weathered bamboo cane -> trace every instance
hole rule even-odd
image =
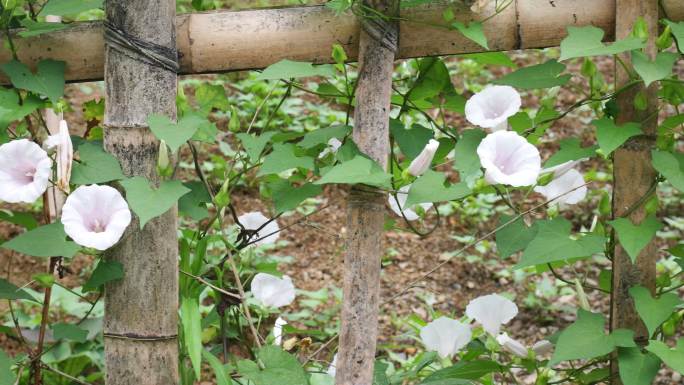
[[[353,186],[349,195],[347,225],[348,236],[344,260],[343,299],[336,377],[336,385],[372,385],[378,325],[381,256],[383,252],[383,229],[386,194],[358,186]],[[389,119],[395,54],[397,47],[398,23],[379,18],[364,17],[359,50],[359,76],[357,81],[353,139],[361,151],[386,168],[389,154]],[[399,16],[399,0],[365,0],[362,5],[371,8],[383,15]]]
[[[161,216],[149,221],[140,231],[137,216],[132,222],[119,244],[106,252],[106,258],[123,263],[125,274],[123,279],[106,285],[104,333],[105,337],[106,381],[107,385],[173,385],[178,383],[178,344],[177,340],[178,316],[178,253],[176,233],[176,211],[175,207]],[[105,149],[116,156],[126,176],[143,176],[154,182],[159,180],[155,169],[159,143],[146,125],[149,114],[163,114],[175,120],[176,110],[177,76],[173,69],[152,60],[144,54],[112,41],[106,45],[104,143]],[[107,0],[106,5],[106,19],[119,39],[143,42],[148,49],[175,61],[176,38],[175,33],[175,0]]]
[[[613,200],[613,217],[618,218],[626,215],[636,225],[646,218],[645,196],[654,194],[657,174],[651,163],[651,150],[655,147],[656,130],[658,118],[657,109],[657,83],[652,83],[647,89],[642,83],[620,94],[617,98],[619,110],[615,123],[641,122],[643,134],[630,139],[613,154],[613,175],[614,179]],[[629,288],[638,285],[643,286],[654,292],[655,286],[657,254],[656,245],[654,240],[641,251],[634,264],[621,245],[617,243],[614,249],[613,261],[611,325],[612,329],[623,328],[634,330],[636,343],[642,346],[646,345],[650,336],[645,326],[634,307],[634,303],[629,293]],[[636,18],[642,17],[648,25],[649,37],[645,51],[652,61],[657,53],[655,40],[658,35],[658,0],[616,0],[616,37],[620,39],[629,36]],[[632,70],[630,54],[620,54],[620,61],[616,60],[616,90],[631,81],[627,69]],[[646,92],[647,108],[641,112],[634,107],[635,96],[641,92]],[[618,385],[622,383],[616,374],[613,383]],[[613,362],[613,373],[617,374],[617,362]]]

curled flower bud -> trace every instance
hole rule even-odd
[[[504,332],[496,337],[497,342],[501,345],[503,349],[519,357],[524,358],[528,357],[528,350],[523,344],[516,340],[509,337],[507,333]]]
[[[430,168],[431,163],[437,150],[439,146],[439,142],[431,138],[429,141],[420,153],[410,164],[407,170],[408,173],[416,177],[421,175]]]

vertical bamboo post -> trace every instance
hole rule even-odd
[[[106,258],[123,263],[125,275],[123,279],[107,285],[105,293],[105,358],[107,369],[106,384],[173,385],[179,383],[177,338],[178,316],[178,256],[176,226],[176,207],[150,221],[141,230],[136,216],[118,245],[108,251]],[[107,0],[105,8],[107,28],[105,32],[107,39],[105,50],[105,92],[104,145],[106,150],[116,156],[126,176],[143,176],[157,184],[156,162],[159,143],[146,125],[149,114],[162,114],[176,119],[177,78],[173,68],[160,64],[159,57],[164,57],[173,63],[176,59],[175,0]]]
[[[336,385],[372,385],[376,344],[380,281],[380,268],[383,245],[382,241],[386,194],[354,185],[349,195],[347,220],[348,236],[345,254],[343,286],[344,300],[341,316],[341,326],[336,376]],[[361,20],[362,26],[359,47],[359,74],[357,86],[353,138],[361,151],[386,168],[389,154],[389,121],[392,78],[395,55],[398,43],[398,24],[395,19],[378,18],[379,15],[399,16],[399,0],[364,0],[361,6],[362,15],[372,12]]]
[[[651,164],[651,150],[654,146],[657,122],[657,84],[653,83],[646,89],[643,83],[620,94],[617,98],[619,113],[616,119],[617,124],[623,124],[627,122],[642,122],[643,135],[631,138],[621,147],[615,151],[613,161],[614,188],[613,193],[613,217],[618,218],[633,210],[627,217],[635,224],[642,222],[647,215],[643,205],[644,195],[651,193],[657,174]],[[635,340],[640,345],[645,345],[649,338],[646,328],[635,309],[633,301],[628,291],[631,286],[640,285],[654,291],[655,283],[657,254],[654,241],[643,249],[633,265],[624,249],[617,243],[614,250],[611,321],[612,329],[627,328],[635,331]],[[642,17],[648,25],[649,38],[645,51],[652,61],[656,54],[655,40],[658,33],[658,0],[616,0],[616,39],[622,39],[628,36],[637,18]],[[630,81],[630,76],[620,62],[616,60],[616,89],[622,87]],[[647,108],[641,112],[634,107],[634,99],[638,92],[645,92],[647,99]],[[621,54],[619,58],[629,70],[633,72],[629,53]],[[617,373],[617,363],[613,362],[613,373]],[[638,208],[633,209],[641,200],[642,204]],[[618,377],[614,377],[616,384],[620,384]]]

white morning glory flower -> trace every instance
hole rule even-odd
[[[59,125],[59,129],[58,134],[50,135],[44,143],[44,147],[50,150],[56,150],[57,176],[57,187],[66,193],[70,192],[69,183],[71,174],[73,159],[73,145],[69,133],[67,122],[64,120],[60,120]]]
[[[531,349],[535,352],[536,355],[543,355],[549,353],[553,350],[554,346],[550,341],[546,340],[540,340],[533,345]]]
[[[334,378],[336,375],[336,368],[338,355],[336,353],[333,358],[333,360],[330,364],[328,368],[326,373],[330,376]]]
[[[319,154],[318,158],[323,158],[326,156],[331,153],[335,154],[342,145],[342,142],[338,139],[334,137],[330,139],[329,139],[327,143],[327,147]]]
[[[507,333],[504,332],[496,337],[497,342],[501,345],[503,349],[519,357],[524,358],[528,357],[528,350],[523,344],[516,340],[509,337]]]
[[[279,237],[279,226],[276,220],[271,221],[264,226],[269,220],[269,219],[260,212],[249,212],[238,217],[238,221],[243,225],[245,229],[255,231],[259,229],[261,230],[251,235],[250,241],[257,245],[263,245],[275,243]]]
[[[12,203],[32,203],[46,191],[51,173],[52,161],[40,146],[26,139],[20,139],[11,141],[0,146],[0,201]]]
[[[79,187],[68,196],[63,207],[61,219],[66,234],[74,240],[79,245],[100,250],[106,250],[118,242],[131,221],[131,213],[127,203],[118,191],[112,187],[108,186],[91,185]]]
[[[481,296],[470,301],[466,308],[466,315],[470,318],[475,320],[481,324],[486,332],[493,336],[497,336],[500,331],[501,325],[508,323],[513,318],[518,314],[518,308],[515,303],[504,297],[497,294],[488,294],[490,295]]]
[[[482,166],[485,170],[485,180],[491,184],[504,184],[516,187],[533,185],[536,181],[541,171],[541,159],[538,149],[523,137],[512,131],[499,131],[486,136],[478,146],[477,151]]]
[[[282,333],[283,326],[287,325],[287,321],[282,318],[283,317],[278,317],[275,322],[273,330],[274,340],[274,344],[280,346],[282,343],[282,339],[283,331]]]
[[[408,174],[418,177],[427,171],[430,167],[435,154],[439,146],[439,142],[431,138],[426,145],[416,158],[412,161],[407,169]]]
[[[444,358],[449,357],[458,352],[470,342],[472,335],[470,327],[462,322],[446,317],[441,317],[428,324],[420,330],[420,335],[422,342],[429,351],[437,351],[440,357]]]
[[[265,273],[256,274],[251,283],[251,290],[255,298],[267,307],[279,307],[286,306],[293,302],[295,297],[295,288],[291,280],[288,276],[284,276],[281,278]]]
[[[587,193],[587,189],[583,175],[575,169],[570,169],[544,186],[535,186],[534,191],[544,195],[549,200],[556,198],[552,203],[565,204],[575,204],[584,199]]]
[[[406,208],[405,204],[408,197],[408,192],[411,186],[410,184],[399,189],[396,195],[389,194],[388,198],[388,202],[393,212],[398,216],[402,217],[402,209],[404,214],[404,215],[408,221],[412,221],[416,220],[420,218],[416,212],[410,208]],[[428,210],[434,205],[428,202],[426,203],[421,203],[416,206],[421,206],[424,211]]]
[[[469,98],[465,106],[465,114],[468,121],[473,124],[483,128],[489,128],[493,132],[502,130],[506,130],[508,126],[507,119],[515,114],[520,110],[521,104],[521,99],[519,93],[513,88],[509,86],[489,86]]]

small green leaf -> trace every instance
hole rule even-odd
[[[39,285],[45,288],[48,288],[52,286],[55,282],[55,277],[53,274],[47,273],[37,273],[32,276],[32,280],[36,281]]]
[[[16,377],[12,371],[11,367],[13,360],[0,348],[0,384],[5,385],[13,385],[16,381]]]
[[[671,368],[680,373],[684,373],[684,338],[680,338],[676,343],[676,347],[672,349],[667,345],[661,341],[651,340],[646,348],[647,350],[656,355]]]
[[[315,130],[307,133],[297,145],[303,148],[308,149],[316,146],[320,144],[327,144],[330,139],[335,138],[341,141],[351,130],[351,126],[338,125]]]
[[[559,141],[560,149],[547,160],[543,166],[547,168],[559,165],[566,162],[585,158],[589,158],[595,155],[595,152],[598,147],[596,146],[582,147],[579,138],[567,138]]]
[[[486,36],[485,36],[482,23],[477,21],[470,21],[467,25],[461,22],[453,22],[452,25],[467,38],[484,48],[488,50],[489,49]]]
[[[296,153],[297,148],[293,144],[287,143],[278,143],[273,145],[273,151],[265,157],[262,165],[257,174],[258,176],[272,174],[276,174],[289,169],[295,168],[314,169],[314,158],[307,156],[297,156]]]
[[[8,76],[15,87],[27,90],[48,97],[53,103],[57,103],[64,93],[65,82],[64,78],[65,62],[46,59],[39,62],[37,66],[37,71],[34,75],[26,65],[15,60],[9,62],[1,65],[0,67]]]
[[[314,65],[309,62],[298,62],[285,59],[267,67],[262,73],[257,76],[257,80],[262,80],[283,79],[309,77],[317,76],[330,77],[334,76],[334,68],[330,65]]]
[[[201,83],[195,90],[195,99],[200,107],[200,111],[204,116],[213,110],[213,109],[228,110],[230,106],[227,98],[226,97],[224,85],[217,84]]]
[[[648,245],[651,240],[662,227],[662,224],[653,215],[644,219],[640,225],[634,225],[628,218],[618,218],[609,222],[617,232],[619,241],[634,263],[641,250]]]
[[[50,224],[41,226],[20,235],[2,244],[0,247],[13,250],[23,254],[38,257],[53,257],[58,256],[66,258],[72,258],[81,248],[75,243],[71,241],[67,241],[63,225],[59,222]]]
[[[612,55],[627,51],[642,48],[645,43],[640,38],[634,37],[629,37],[609,45],[602,43],[604,32],[602,29],[593,26],[575,27],[567,26],[568,34],[560,43],[561,54],[560,61],[578,57],[588,57],[602,55]]]
[[[542,64],[525,67],[506,75],[492,82],[495,84],[509,85],[521,89],[534,89],[549,88],[566,84],[573,76],[568,74],[564,75],[559,75],[567,68],[562,64],[552,59]]]
[[[216,385],[230,385],[234,383],[229,378],[228,369],[222,364],[220,360],[207,350],[202,349],[201,353],[203,358],[207,361],[214,372],[216,380]]]
[[[529,266],[586,257],[603,252],[605,243],[605,238],[594,234],[587,234],[575,240],[570,238],[570,234],[572,225],[569,221],[562,217],[557,217],[551,220],[545,220],[537,221],[538,232],[535,237],[525,249],[520,261],[515,267],[517,269]]]
[[[411,129],[405,129],[403,123],[397,120],[390,120],[390,132],[403,154],[410,159],[414,159],[423,149],[430,139],[433,139],[433,131],[419,124],[414,124]]]
[[[198,221],[207,217],[209,213],[206,207],[206,203],[211,203],[211,197],[204,184],[198,181],[183,183],[186,188],[190,189],[191,192],[181,197],[178,202],[178,206],[179,212],[190,217],[191,218]]]
[[[202,351],[202,338],[201,315],[197,298],[192,298],[182,297],[181,302],[180,313],[183,329],[184,344],[188,352],[195,374],[195,378],[199,379],[201,373]]]
[[[640,51],[632,51],[632,63],[636,72],[639,74],[644,81],[647,88],[652,82],[664,79],[672,74],[672,67],[680,55],[670,52],[661,52],[657,54],[655,61],[651,62],[646,55]]]
[[[684,53],[684,20],[676,23],[669,20],[664,20],[671,28],[672,34],[677,41],[677,45],[680,53]]]
[[[18,32],[19,36],[26,38],[27,37],[37,36],[45,33],[49,33],[53,32],[67,28],[67,25],[62,23],[48,22],[38,22],[34,21],[29,18],[25,18],[20,20],[21,25],[27,30]]]
[[[174,180],[161,182],[159,188],[152,188],[146,178],[137,176],[132,178],[126,179],[120,182],[126,190],[126,199],[132,209],[139,218],[141,230],[149,220],[165,213],[177,202],[180,197],[190,192],[190,189],[184,187],[180,181]]]
[[[25,300],[36,301],[29,293],[22,289],[14,285],[8,281],[0,277],[0,299],[14,300],[18,300],[20,299]]]
[[[187,115],[183,117],[176,123],[172,122],[167,116],[161,115],[150,115],[147,120],[150,128],[154,135],[160,140],[164,140],[173,153],[177,152],[178,148],[192,138],[199,127],[205,120],[196,115]]]
[[[83,142],[78,148],[79,162],[74,162],[70,183],[81,185],[102,183],[114,180],[119,180],[125,177],[118,161],[114,156],[104,151],[101,144],[89,142]]]
[[[258,136],[252,134],[244,133],[240,133],[236,135],[241,142],[251,161],[253,162],[257,162],[263,150],[268,143],[272,136],[276,134],[275,130],[270,132],[263,133]]]
[[[464,131],[455,146],[454,151],[457,155],[454,159],[454,168],[459,171],[460,180],[464,181],[468,181],[475,177],[479,177],[481,173],[481,165],[479,157],[477,154],[477,148],[482,140],[486,136],[485,132],[479,129],[470,129]]]
[[[651,353],[642,354],[640,348],[618,348],[618,355],[619,372],[623,385],[651,385],[660,367],[661,362],[658,357]]]
[[[506,258],[517,252],[525,249],[536,236],[538,231],[538,226],[534,225],[528,227],[524,222],[522,218],[518,218],[518,219],[497,231],[495,234],[496,243],[498,252],[501,258]],[[514,217],[505,215],[500,218],[499,227],[510,221]]]
[[[414,102],[436,96],[443,92],[447,92],[453,89],[449,72],[444,62],[439,57],[429,57],[418,60],[419,73],[417,80],[409,91],[408,98]]]
[[[43,16],[48,15],[56,15],[58,16],[75,15],[85,11],[103,7],[103,0],[49,0],[41,10],[39,14]]]
[[[199,141],[207,143],[212,144],[216,143],[216,136],[218,133],[218,129],[215,123],[211,122],[208,120],[204,119],[193,136],[192,135],[191,140],[195,141]]]
[[[28,230],[32,230],[38,226],[38,222],[32,214],[24,212],[15,212],[8,210],[0,209],[0,220],[3,220],[25,228]]]
[[[292,210],[298,206],[303,201],[308,198],[316,196],[323,192],[321,186],[308,183],[298,187],[292,186],[288,181],[280,180],[279,181],[270,185],[275,206],[277,212],[282,212]]]
[[[365,157],[358,155],[351,160],[338,164],[331,169],[320,179],[313,184],[327,184],[331,183],[350,184],[365,184],[373,186],[390,188],[391,175],[387,174],[376,162]]]
[[[505,52],[483,52],[482,53],[478,53],[464,54],[459,56],[463,58],[471,59],[481,64],[486,65],[499,65],[514,68],[517,66],[515,64]]]
[[[425,379],[421,384],[433,384],[438,385],[437,383],[446,385],[447,384],[453,384],[448,380],[476,380],[488,374],[501,371],[504,368],[495,361],[483,360],[474,360],[472,361],[461,361],[449,367],[436,371],[427,377]]]
[[[629,122],[623,125],[619,126],[614,123],[612,119],[605,117],[598,120],[594,120],[592,123],[596,128],[596,134],[598,143],[605,156],[610,155],[613,151],[619,147],[628,139],[637,135],[642,134],[641,126],[637,123],[633,122]]]
[[[56,340],[60,340],[64,339],[76,342],[82,343],[87,341],[88,331],[80,328],[76,325],[64,323],[58,323],[51,326],[53,333],[53,335]]]
[[[683,303],[675,293],[665,293],[656,298],[652,297],[648,289],[641,286],[636,286],[629,289],[629,293],[633,297],[636,309],[641,318],[648,329],[649,335],[653,335],[657,328],[671,316],[676,307]]]
[[[684,153],[660,151],[658,150],[652,150],[652,163],[655,169],[661,174],[677,189],[682,192],[684,192]]]
[[[455,200],[460,199],[470,194],[471,191],[464,182],[451,185],[445,187],[446,177],[443,173],[429,170],[415,180],[409,191],[405,206],[410,207],[416,204],[430,202],[438,202]]]
[[[121,279],[124,277],[124,267],[120,262],[101,259],[88,280],[83,286],[82,289],[84,292],[95,291],[104,284],[109,282]]]
[[[265,346],[260,349],[257,355],[259,359],[263,364],[263,369],[258,366],[255,362],[247,360],[242,360],[238,361],[237,366],[238,372],[256,385],[272,385],[276,384],[299,385],[308,385],[308,381],[304,370],[295,357],[282,350],[276,346]]]

